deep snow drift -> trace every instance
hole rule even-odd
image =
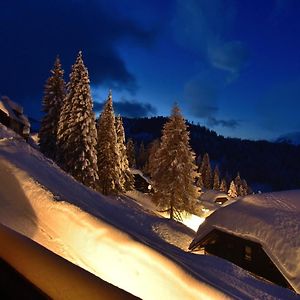
[[[105,197],[85,187],[63,172],[50,160],[24,142],[21,138],[0,126],[0,222],[9,227],[29,237],[56,253],[107,281],[143,299],[221,299],[229,297],[245,299],[263,298],[274,299],[278,298],[295,299],[295,295],[288,290],[257,280],[241,269],[216,257],[197,255],[185,252],[181,248],[186,249],[193,236],[193,231],[178,223],[154,215],[151,211],[127,197]]]

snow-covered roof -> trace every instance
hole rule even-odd
[[[300,189],[293,191],[288,191],[256,195],[250,195],[215,212],[207,218],[203,224],[199,226],[196,236],[190,246],[191,250],[210,232],[214,229],[218,229],[224,232],[238,236],[261,244],[264,250],[297,293],[300,293]]]
[[[23,110],[22,106],[19,105],[7,97],[2,97],[0,100],[0,110],[1,110],[8,116],[12,119],[17,121],[17,122],[21,123],[25,126],[30,127],[30,123],[27,117],[23,114]]]
[[[136,175],[140,175],[143,179],[149,183],[151,183],[151,180],[143,174],[144,173],[140,170],[132,168],[130,168],[130,170],[131,174]]]
[[[219,198],[227,198],[229,200],[230,198],[226,193],[214,190],[207,190],[201,194],[200,199],[202,201],[214,202]]]

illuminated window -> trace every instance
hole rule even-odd
[[[249,246],[245,246],[245,254],[244,256],[245,260],[250,261],[252,261],[252,248]]]

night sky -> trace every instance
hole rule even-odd
[[[116,111],[129,117],[168,115],[174,102],[178,103],[187,119],[208,127],[225,136],[255,139],[273,139],[284,133],[300,131],[300,0],[180,0],[176,1],[162,0],[143,1],[139,0],[53,0],[49,1],[33,0],[0,0],[0,95],[6,95],[23,105],[27,116],[41,118],[41,101],[44,85],[58,53],[60,56],[67,80],[69,72],[79,50],[83,51],[84,61],[89,70],[95,108],[98,112],[111,87]]]

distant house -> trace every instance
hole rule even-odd
[[[200,195],[199,200],[197,205],[198,215],[205,217],[206,217],[216,210],[222,207],[232,203],[236,201],[236,199],[233,199],[229,197],[226,193],[218,191],[212,190],[206,190]]]
[[[152,186],[150,181],[140,170],[134,169],[130,169],[131,172],[134,178],[134,188],[139,191],[144,193],[148,193],[152,191]]]
[[[13,130],[22,136],[27,139],[29,137],[30,129],[30,123],[28,119],[23,113],[23,108],[19,105],[11,100],[7,97],[2,97],[0,101],[0,122],[7,127]]]
[[[208,254],[215,255],[230,261],[239,266],[255,274],[281,286],[293,289],[295,292],[300,293],[300,191],[288,191],[275,193],[255,195],[248,196],[211,214],[199,228],[195,237],[189,247],[190,251],[204,250]]]

